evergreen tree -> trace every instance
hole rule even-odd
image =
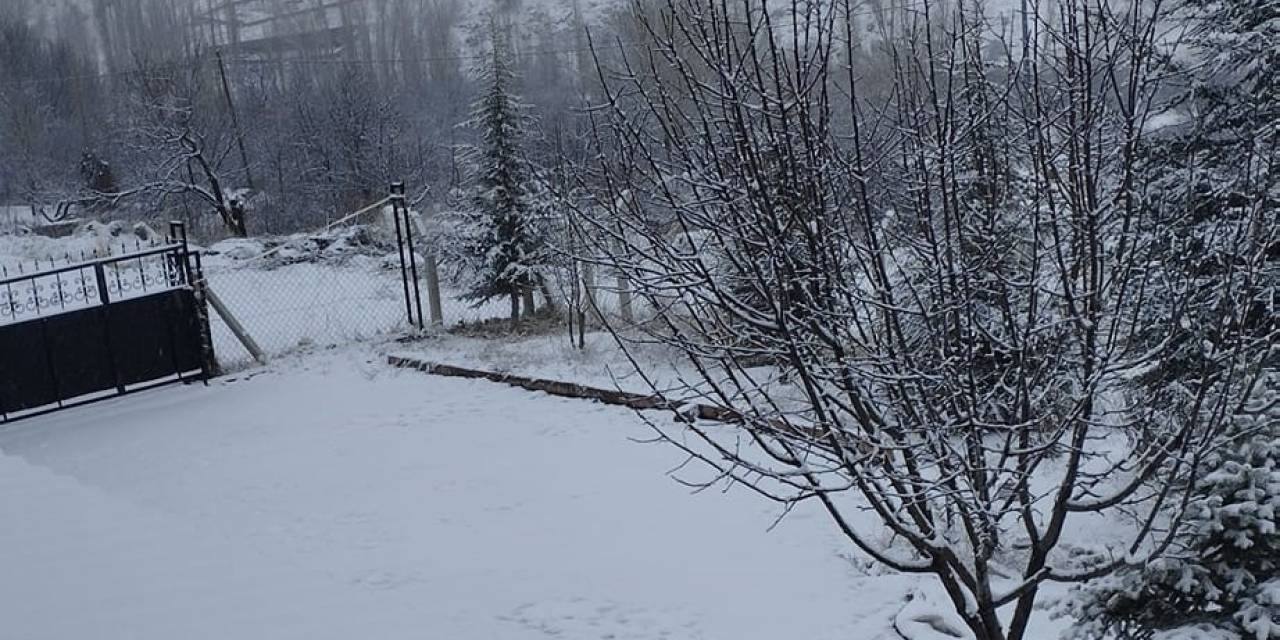
[[[533,172],[522,153],[522,139],[527,122],[525,108],[516,91],[517,79],[506,35],[495,20],[492,24],[492,61],[483,78],[486,88],[474,105],[469,125],[479,131],[480,143],[472,158],[474,166],[471,178],[473,206],[463,223],[462,258],[475,277],[465,297],[479,304],[502,295],[511,298],[512,319],[518,319],[521,295],[525,296],[525,314],[531,313],[531,291],[539,283],[538,267],[542,245],[537,228]]]
[[[1213,453],[1198,481],[1182,549],[1159,560],[1118,573],[1086,586],[1070,607],[1079,624],[1070,634],[1075,638],[1152,638],[1160,631],[1191,628],[1220,631],[1249,640],[1280,640],[1280,493],[1280,376],[1260,383],[1251,402],[1235,420],[1232,442]]]
[[[1193,29],[1191,44],[1207,65],[1194,89],[1195,107],[1202,114],[1203,126],[1195,150],[1204,153],[1203,164],[1212,167],[1232,167],[1237,170],[1221,176],[1235,200],[1264,192],[1271,207],[1275,207],[1276,189],[1280,174],[1276,156],[1280,142],[1280,33],[1280,4],[1272,0],[1187,0],[1187,8]]]

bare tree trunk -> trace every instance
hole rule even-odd
[[[536,312],[536,308],[534,292],[534,287],[530,284],[522,288],[521,294],[523,307],[523,316],[526,318],[531,318],[535,316]]]
[[[632,300],[631,283],[629,277],[624,274],[619,274],[617,278],[617,289],[619,304],[619,311],[622,321],[627,324],[634,324],[634,317],[632,307]]]

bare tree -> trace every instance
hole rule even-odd
[[[984,640],[1023,638],[1041,584],[1089,579],[1160,555],[1178,531],[1190,478],[1256,380],[1272,333],[1242,331],[1277,233],[1275,221],[1257,215],[1220,228],[1233,251],[1209,292],[1201,290],[1161,228],[1172,212],[1145,197],[1143,151],[1150,118],[1163,109],[1161,78],[1172,72],[1159,30],[1161,5],[1076,1],[1029,9],[1027,40],[1009,38],[973,3],[924,2],[899,18],[900,41],[878,43],[888,87],[865,96],[853,49],[856,4],[792,3],[784,13],[755,2],[667,0],[661,11],[636,7],[649,47],[611,51],[615,66],[599,72],[605,95],[592,114],[597,155],[583,184],[599,207],[574,215],[605,266],[625,274],[650,317],[637,328],[615,332],[625,350],[635,341],[666,343],[682,353],[697,376],[675,387],[649,376],[654,389],[675,399],[711,399],[740,425],[736,436],[695,422],[677,432],[654,422],[664,439],[718,471],[717,480],[736,481],[786,505],[816,500],[857,549],[894,570],[935,575],[974,637]],[[1099,515],[1134,524],[1125,544],[1082,559],[1063,552],[1064,535],[1076,522]],[[1202,358],[1188,371],[1152,382],[1142,374],[1167,365],[1190,317],[1223,328],[1199,340]],[[895,541],[857,526],[859,510],[871,511]]]
[[[191,197],[211,210],[229,233],[242,237],[247,234],[244,205],[240,191],[228,177],[238,168],[229,158],[236,149],[237,130],[231,127],[226,114],[208,84],[210,67],[205,58],[197,58],[190,66],[164,65],[137,75],[131,92],[137,101],[132,111],[123,117],[122,126],[133,147],[138,166],[133,184],[113,193],[93,192],[81,199],[85,202],[116,204],[134,197],[147,196],[161,204],[173,197]]]

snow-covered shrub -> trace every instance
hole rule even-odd
[[[1251,401],[1236,419],[1230,441],[1209,456],[1190,506],[1179,550],[1142,566],[1135,566],[1085,585],[1069,605],[1070,612],[1079,622],[1069,636],[1079,640],[1102,638],[1155,638],[1157,633],[1181,630],[1195,638],[1193,631],[1214,629],[1250,640],[1280,640],[1280,530],[1276,529],[1280,510],[1280,375],[1263,381]]]

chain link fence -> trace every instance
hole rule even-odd
[[[452,237],[450,216],[437,212],[396,214],[391,196],[308,232],[227,239],[194,249],[201,260],[210,304],[209,320],[215,353],[223,370],[234,371],[294,351],[327,347],[415,330],[419,314],[427,331],[446,331],[511,317],[510,301],[498,298],[479,305],[464,299],[464,277],[437,264],[437,256],[445,255]],[[26,233],[0,233],[0,274],[30,272],[104,255],[137,251],[163,241],[147,224],[87,222],[65,237],[55,238]],[[549,271],[538,297],[553,297],[557,309],[596,325],[595,312],[624,317],[618,287],[622,282],[605,270],[581,264]],[[415,252],[400,251],[411,244]]]
[[[477,306],[462,299],[462,290],[435,277],[435,247],[442,241],[439,228],[424,223],[418,212],[407,213],[413,229],[398,228],[391,198],[386,198],[313,231],[282,236],[222,240],[202,250],[202,258],[206,280],[216,312],[210,314],[215,349],[222,368],[232,370],[252,364],[255,349],[268,358],[307,348],[332,346],[413,329],[420,304],[425,325],[443,330],[461,323],[474,323],[506,316],[510,309],[500,300]],[[402,249],[398,238],[410,238],[415,249],[412,256]]]

